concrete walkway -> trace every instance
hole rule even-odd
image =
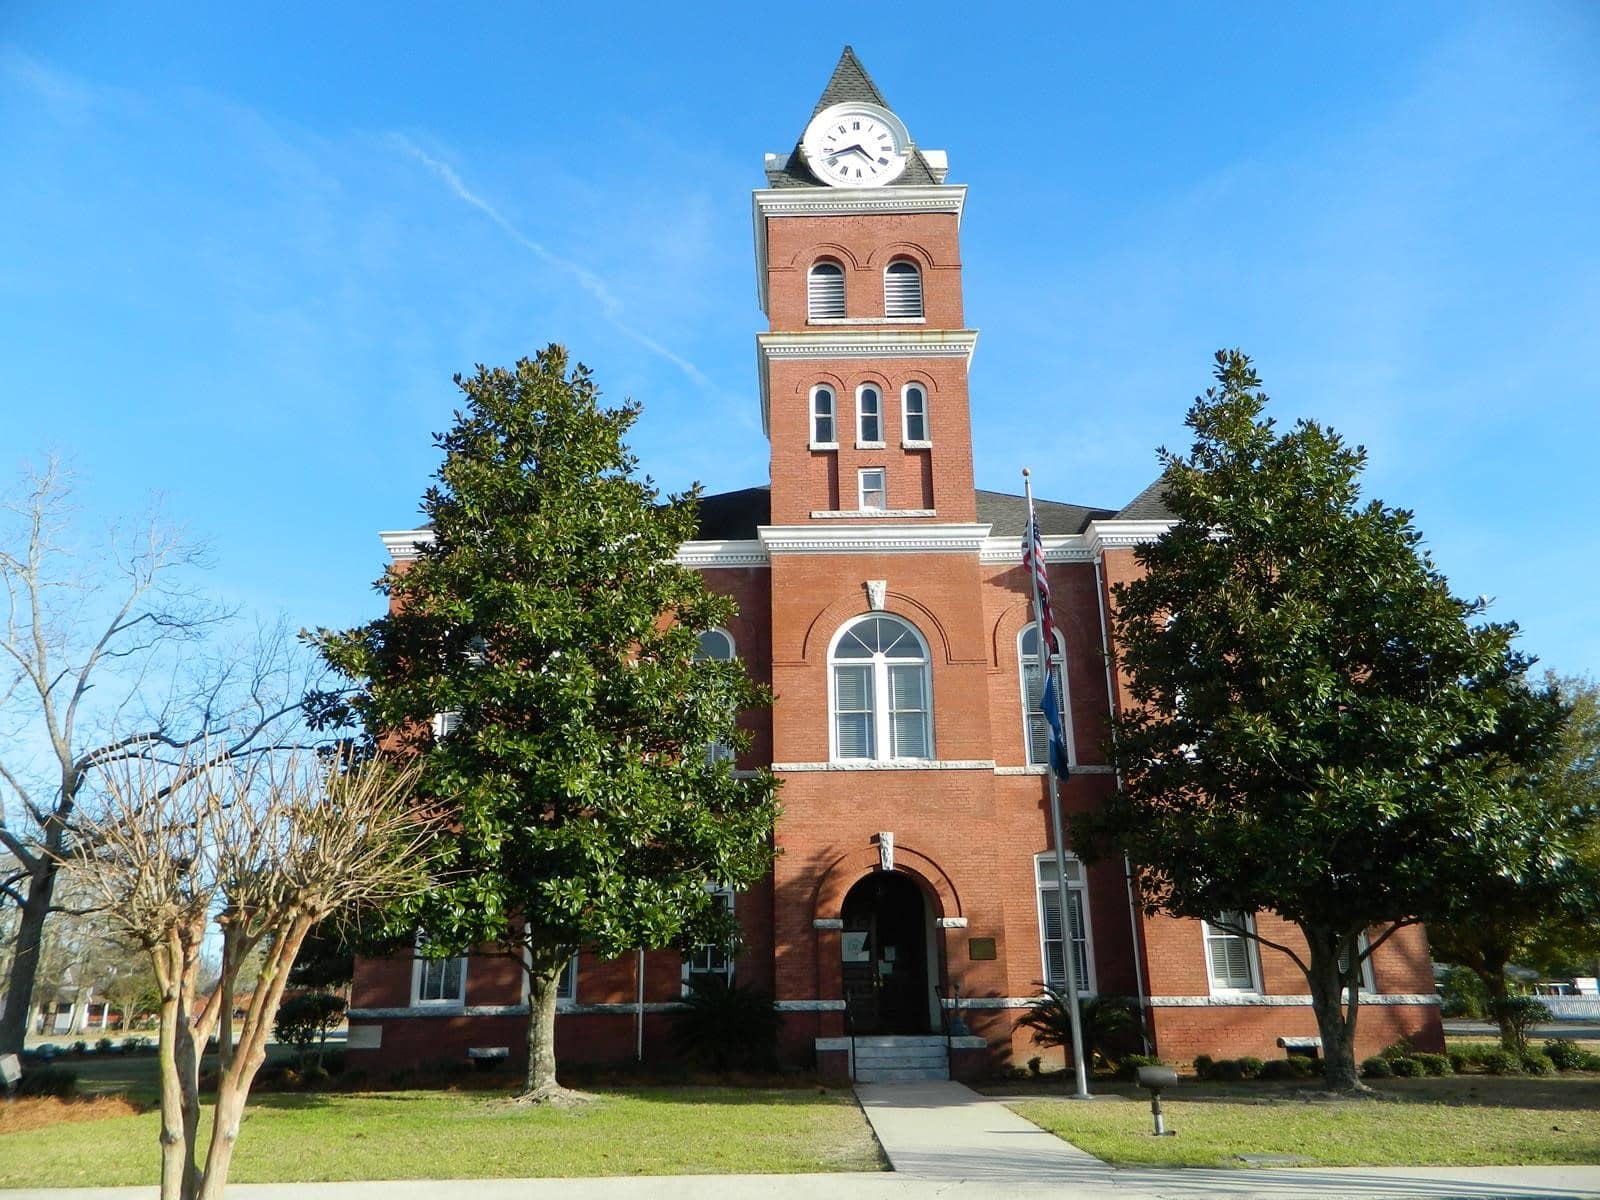
[[[781,1200],[909,1200],[926,1196],[962,1200],[1021,1200],[1048,1196],[1058,1200],[1576,1200],[1600,1197],[1600,1166],[1488,1168],[1115,1169],[1021,1119],[1002,1104],[955,1083],[859,1084],[857,1094],[894,1172],[799,1175],[739,1175],[513,1180],[463,1180],[231,1185],[230,1200],[748,1200],[754,1198]],[[3,1192],[7,1200],[153,1200],[158,1190],[152,1186],[128,1188],[52,1189]]]

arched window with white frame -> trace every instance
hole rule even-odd
[[[931,439],[928,412],[927,389],[920,383],[908,383],[903,387],[901,395],[903,445],[912,446],[924,446],[929,444]]]
[[[858,428],[857,433],[857,447],[880,448],[884,446],[884,439],[882,415],[882,393],[876,384],[864,384],[857,388],[856,400]]]
[[[919,267],[913,261],[897,258],[886,266],[884,280],[884,311],[887,318],[920,318],[924,316],[922,279]]]
[[[837,448],[836,403],[833,389],[824,383],[812,387],[810,400],[811,418],[811,443],[814,448]]]
[[[830,652],[830,697],[832,708],[832,751],[834,759],[851,761],[923,760],[933,758],[933,730],[929,652],[920,632],[899,617],[875,614],[855,619],[839,631]]]
[[[843,319],[846,314],[844,270],[839,263],[824,259],[814,263],[808,272],[808,321]]]
[[[1041,669],[1039,653],[1040,639],[1038,625],[1034,623],[1023,628],[1018,637],[1019,673],[1021,677],[1025,748],[1029,765],[1049,765],[1049,729],[1042,707],[1044,679]],[[1056,645],[1052,665],[1057,701],[1069,763],[1076,763],[1069,707],[1066,699],[1064,642],[1059,630],[1054,630]]]
[[[1070,933],[1076,989],[1080,996],[1094,994],[1093,952],[1088,919],[1088,895],[1083,865],[1074,855],[1066,854],[1067,888],[1066,923],[1062,919],[1061,893],[1056,857],[1053,850],[1035,856],[1042,961],[1046,983],[1058,990],[1064,989],[1067,973],[1067,937]]]
[[[699,633],[697,641],[697,647],[694,657],[694,661],[733,661],[736,657],[736,648],[731,634],[720,628],[714,627]],[[707,762],[715,762],[729,760],[735,756],[732,746],[723,741],[713,741],[706,748]]]

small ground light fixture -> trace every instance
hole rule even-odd
[[[1137,1083],[1151,1092],[1151,1109],[1153,1117],[1153,1136],[1175,1136],[1175,1131],[1166,1129],[1161,1103],[1161,1093],[1164,1088],[1174,1086],[1177,1081],[1177,1073],[1172,1067],[1158,1066],[1140,1066],[1137,1070]]]

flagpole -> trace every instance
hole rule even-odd
[[[1058,782],[1054,765],[1047,751],[1046,774],[1048,784],[1057,874],[1057,891],[1066,975],[1064,992],[1069,1014],[1076,1083],[1075,1099],[1090,1099],[1077,985],[1078,976],[1075,941],[1072,935],[1062,816]],[[1029,574],[1039,651],[1037,658],[1041,668],[1041,693],[1053,667],[1054,646],[1045,646],[1045,629],[1037,573],[1030,569]],[[1030,554],[1040,553],[1039,567],[1043,570],[1042,551],[1034,550],[1036,531],[1030,472],[1026,467],[1022,470],[1028,513],[1028,527],[1026,533]]]

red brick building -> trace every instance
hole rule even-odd
[[[1069,865],[1065,932],[1051,838],[1037,642],[1020,550],[1027,509],[1021,497],[974,489],[968,368],[978,338],[963,314],[959,231],[967,187],[947,181],[945,154],[918,148],[848,48],[792,154],[767,156],[767,186],[753,193],[759,297],[770,324],[757,340],[763,421],[771,442],[770,485],[704,498],[701,537],[679,553],[741,607],[734,626],[703,639],[707,654],[738,656],[776,698],[770,711],[751,716],[747,768],[769,764],[783,782],[776,869],[766,884],[731,898],[745,950],[732,960],[715,948],[643,956],[645,1057],[669,1052],[663,1020],[694,972],[727,972],[778,997],[786,1058],[836,1074],[914,1068],[963,1074],[1039,1053],[1017,1020],[1045,978],[1063,982],[1074,961],[1080,992],[1138,996],[1157,1052],[1167,1058],[1284,1054],[1278,1040],[1315,1037],[1304,979],[1284,955],[1194,921],[1145,918],[1134,910],[1121,864]],[[1132,547],[1163,532],[1169,518],[1153,486],[1119,509],[1039,502],[1059,645],[1064,718],[1073,770],[1061,793],[1069,813],[1098,805],[1114,783],[1100,747],[1126,686],[1114,670],[1115,613],[1110,588],[1136,571]],[[373,1064],[462,1059],[471,1047],[521,1047],[526,1001],[520,971],[498,959],[362,961],[351,1010],[351,1052]],[[561,1059],[626,1060],[634,1056],[640,962],[577,957],[556,1028]],[[1443,1048],[1425,935],[1411,927],[1375,954],[1360,1031],[1363,1055],[1401,1035]],[[1270,914],[1254,916],[1263,935],[1292,944],[1296,935]],[[414,532],[384,537],[398,560],[410,553]],[[970,1035],[948,1036],[956,1005]]]

